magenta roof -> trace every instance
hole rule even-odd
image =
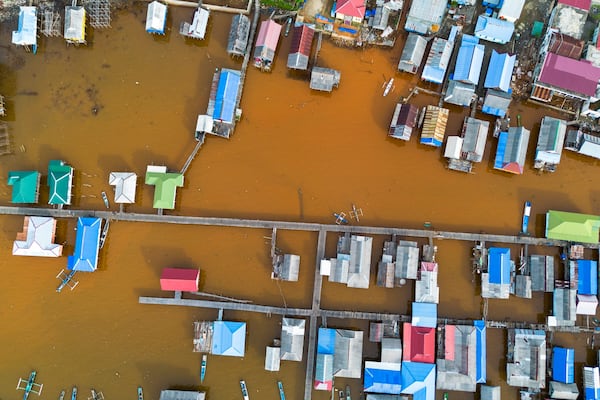
[[[547,53],[546,57],[539,76],[538,81],[558,88],[565,89],[580,94],[584,94],[588,96],[592,96],[596,93],[596,88],[600,79],[600,69],[589,62],[585,60],[577,60],[551,53]]]
[[[256,42],[256,46],[265,46],[271,49],[276,49],[278,42],[282,26],[273,21],[274,20],[269,19],[262,22],[260,28]]]
[[[365,12],[365,0],[339,0],[337,3],[336,13],[339,13],[345,16],[348,16],[360,18],[364,18]]]
[[[161,290],[170,291],[181,291],[194,292],[198,291],[199,274],[200,270],[196,269],[165,268],[162,272],[160,280]]]
[[[585,10],[585,11],[589,11],[591,4],[591,0],[558,0],[558,3],[567,5],[573,7]]]

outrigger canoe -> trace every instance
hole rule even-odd
[[[207,364],[207,355],[205,354],[203,354],[201,364],[201,369],[200,373],[201,383],[204,381],[206,372]]]
[[[246,383],[244,380],[240,380],[240,384],[242,395],[244,400],[249,400],[249,396],[247,388]]]
[[[138,400],[143,400],[144,398],[143,394],[143,390],[141,386],[138,386],[137,391],[138,396]]]

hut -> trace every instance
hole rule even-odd
[[[439,84],[443,83],[453,50],[453,42],[439,37],[435,37],[431,46],[421,77],[423,80]]]
[[[316,90],[330,92],[332,91],[334,87],[338,87],[341,78],[341,74],[339,71],[327,68],[317,67],[313,67],[311,72],[310,89]]]
[[[510,127],[508,132],[500,132],[498,139],[498,144],[493,168],[515,174],[522,174],[524,171],[524,166],[529,138],[531,132],[523,127]]]
[[[515,28],[513,23],[488,16],[484,14],[479,16],[478,17],[474,32],[475,36],[481,39],[500,44],[505,44],[510,41]]]
[[[282,321],[281,338],[281,351],[280,356],[281,360],[297,361],[302,362],[306,320],[302,319],[289,318],[284,317]]]
[[[395,108],[393,116],[390,124],[389,133],[388,131],[389,136],[394,138],[409,141],[412,134],[413,129],[417,125],[418,109],[416,106],[409,104],[398,103]]]
[[[166,166],[156,166],[148,165],[145,180],[145,184],[155,186],[153,205],[154,208],[161,209],[169,209],[171,210],[175,208],[176,191],[177,187],[183,187],[184,181],[184,176],[180,173],[169,173]]]
[[[472,168],[472,163],[481,162],[483,158],[489,130],[489,122],[471,117],[466,117],[462,129],[461,136],[449,136],[447,142],[444,157],[449,159],[448,167],[451,169],[464,172],[470,172]]]
[[[270,71],[275,58],[275,54],[281,32],[282,26],[271,19],[262,21],[259,30],[255,46],[254,55],[254,65],[264,71]]]
[[[441,108],[433,105],[428,105],[425,109],[425,114],[421,136],[420,143],[436,147],[440,147],[442,144],[444,139],[447,122],[449,114],[449,110],[445,108]]]
[[[74,254],[68,257],[67,269],[74,271],[93,272],[97,269],[98,263],[98,257],[100,242],[102,219],[94,217],[79,217],[77,221],[75,249]]]
[[[84,6],[66,6],[65,9],[64,37],[67,43],[77,45],[86,43],[86,12]]]
[[[511,55],[508,53],[499,53],[494,49],[491,56],[484,84],[484,88],[499,90],[505,92],[509,92],[510,88],[511,80],[516,60],[516,54]]]
[[[305,24],[304,24],[294,26],[292,40],[287,62],[287,67],[291,69],[303,70],[307,70],[309,62],[314,34],[314,29]]]
[[[273,279],[277,279],[287,281],[298,281],[299,275],[300,259],[300,255],[288,254],[274,254],[272,262],[273,262],[273,271],[271,277]]]
[[[534,168],[544,171],[554,172],[560,162],[562,151],[566,135],[567,125],[567,121],[552,117],[546,116],[542,120],[535,155]]]
[[[233,17],[228,38],[227,53],[232,56],[244,56],[247,51],[250,27],[250,21],[248,17],[242,14],[238,14]]]
[[[205,37],[210,13],[209,10],[202,7],[198,7],[194,13],[191,25],[189,22],[182,22],[180,26],[180,34],[189,38],[203,40]]]
[[[164,268],[161,274],[160,281],[161,290],[166,291],[193,292],[197,292],[199,283],[200,273],[201,272],[197,269],[167,268]]]
[[[60,207],[71,204],[73,178],[74,172],[72,167],[68,165],[63,161],[59,160],[50,160],[48,168],[48,175],[49,197],[48,204],[52,205],[56,205]]]
[[[18,29],[12,32],[12,43],[18,46],[22,46],[29,50],[29,49],[35,54],[37,51],[37,7],[33,6],[20,6],[19,9]]]
[[[478,84],[484,56],[485,46],[479,43],[479,39],[471,35],[463,34],[460,46],[458,52],[453,76],[453,80],[468,84],[476,85]]]
[[[29,216],[24,217],[23,231],[17,234],[16,239],[13,243],[12,255],[19,256],[54,257],[61,257],[63,246],[55,243],[56,219],[51,217]]]
[[[507,382],[510,386],[523,387],[527,387],[533,389],[544,389],[546,384],[546,333],[542,330],[514,329],[509,329],[508,354],[513,356],[507,360],[506,367]]]
[[[146,20],[146,32],[153,34],[157,34],[164,35],[166,26],[167,14],[167,5],[158,1],[153,1],[148,4]]]
[[[512,99],[512,95],[508,92],[492,89],[487,89],[486,93],[482,107],[482,112],[488,114],[500,117],[502,118],[506,116],[509,107]]]
[[[418,72],[424,56],[427,44],[427,40],[421,35],[410,32],[407,38],[398,66],[398,70],[415,74]]]
[[[131,204],[135,203],[137,183],[137,174],[130,172],[111,172],[109,176],[109,185],[114,186],[115,192],[114,199],[115,203],[126,204]]]
[[[11,201],[13,203],[22,203],[33,204],[38,202],[39,195],[40,173],[37,171],[9,171],[7,184],[13,187]]]

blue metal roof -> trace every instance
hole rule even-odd
[[[475,29],[475,36],[492,42],[504,44],[510,42],[514,29],[514,24],[510,22],[490,17],[486,15],[480,15],[478,18]]]
[[[336,334],[335,329],[325,328],[319,328],[318,337],[317,349],[317,353],[324,354],[334,354],[335,350],[335,338]]]
[[[476,329],[476,383],[486,383],[486,370],[487,356],[486,349],[487,341],[486,328],[485,321],[481,320],[474,321],[474,325]]]
[[[574,382],[574,349],[571,348],[553,347],[552,368],[552,377],[554,381],[556,381],[569,384]]]
[[[508,132],[500,132],[498,138],[498,143],[494,164],[494,168],[501,168],[504,164],[504,159],[508,137]]]
[[[235,115],[236,102],[241,75],[239,71],[224,68],[221,70],[215,100],[215,104],[213,116],[214,120],[221,120],[227,123],[232,123],[234,119]]]
[[[421,144],[431,145],[437,147],[441,147],[442,143],[442,142],[434,138],[421,138],[420,141]]]
[[[224,321],[215,321],[213,325],[213,333],[212,354],[228,356],[243,357],[245,352],[246,324],[245,322]]]
[[[364,376],[364,392],[391,394],[401,394],[401,387],[402,380],[400,367],[399,363],[397,369],[390,368],[392,363],[369,363],[371,367],[365,367]]]
[[[435,328],[437,325],[437,304],[433,303],[413,302],[412,305],[412,320],[411,324],[414,326],[421,327]]]
[[[586,295],[598,295],[598,271],[597,262],[593,260],[577,260],[578,276],[578,293]]]
[[[488,252],[488,262],[489,282],[495,284],[510,284],[510,248],[499,248],[491,247]]]
[[[516,55],[510,55],[507,53],[499,53],[493,50],[490,60],[486,77],[484,84],[484,88],[491,88],[501,90],[505,92],[509,92],[512,74],[516,60]]]
[[[584,390],[585,394],[585,400],[600,400],[600,388],[589,388],[587,386]]]
[[[485,46],[478,44],[478,39],[470,35],[463,35],[462,42],[458,52],[454,73],[453,79],[459,81],[476,85],[478,84],[483,61]]]
[[[415,362],[402,362],[402,394],[413,394],[413,400],[435,400],[435,385],[436,365],[432,364]]]
[[[101,218],[87,217],[79,217],[77,222],[75,247],[73,255],[68,256],[67,267],[70,270],[88,272],[92,272],[96,270],[98,262],[98,258],[100,235],[102,220]]]

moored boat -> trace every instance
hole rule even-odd
[[[247,388],[246,383],[244,380],[240,380],[240,384],[242,395],[244,400],[249,400],[249,396]]]
[[[77,388],[75,385],[72,389],[72,391],[71,400],[77,400]]]
[[[138,400],[143,400],[144,398],[143,394],[143,390],[141,386],[138,386],[137,391],[138,396]]]
[[[201,373],[200,371],[201,384],[204,381],[206,372],[207,364],[207,355],[205,354],[203,354],[201,364]]]
[[[338,394],[339,394],[339,400],[345,400],[345,392],[342,390],[340,390]]]
[[[285,400],[285,395],[282,382],[280,381],[277,382],[277,383],[279,391],[280,399],[281,400]]]
[[[65,394],[66,394],[65,390],[62,390],[59,396],[59,400],[64,400]]]
[[[345,400],[351,400],[351,390],[349,385],[347,385],[345,389],[346,389],[346,396]]]
[[[528,234],[528,224],[531,211],[531,205],[530,201],[526,201],[525,203],[523,216],[522,225],[522,233],[524,234]]]
[[[389,79],[389,80],[385,86],[385,88],[383,94],[384,97],[388,95],[393,87],[394,79],[393,77]]]

